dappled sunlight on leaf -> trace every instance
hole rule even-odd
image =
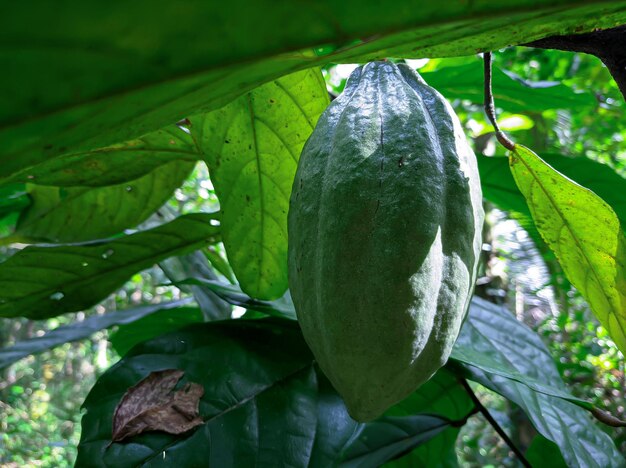
[[[568,279],[585,297],[599,321],[606,327],[610,335],[622,352],[626,351],[626,241],[618,218],[612,208],[593,192],[575,183],[552,168],[531,151],[517,144],[515,149],[510,155],[510,167],[518,186],[526,199],[536,226],[540,234],[556,255]]]

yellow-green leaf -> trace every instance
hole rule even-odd
[[[618,218],[612,208],[593,192],[579,185],[556,171],[528,148],[517,145],[510,155],[510,167],[518,187],[525,197],[535,223],[541,235],[556,255],[569,280],[586,298],[592,310],[622,352],[626,352],[626,242]]]
[[[328,104],[328,94],[319,67],[282,77],[278,80],[258,87],[219,110],[190,118],[190,131],[209,168],[211,178],[220,202],[222,237],[229,261],[243,291],[257,299],[276,299],[287,290],[287,214],[292,184],[301,150],[321,114]]]
[[[20,215],[16,231],[21,240],[36,243],[40,241],[65,242],[78,242],[99,239],[119,234],[125,229],[134,227],[145,220],[164,204],[189,175],[195,165],[193,161],[175,160],[158,167],[144,176],[126,183],[102,187],[59,187],[28,184],[27,189],[33,204]]]

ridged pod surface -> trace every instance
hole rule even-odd
[[[302,152],[291,195],[289,218],[289,279],[291,292],[303,334],[320,366],[344,400],[352,417],[360,421],[372,420],[423,384],[446,362],[466,314],[473,289],[481,243],[483,215],[481,190],[475,156],[467,142],[457,117],[445,99],[408,66],[375,61],[353,71],[342,94],[326,109]]]

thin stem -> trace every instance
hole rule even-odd
[[[525,457],[491,415],[488,410],[484,407],[471,388],[466,379],[460,379],[461,383],[473,402],[475,406],[478,410],[485,418],[507,445],[519,459],[523,466],[530,468],[531,466]]]
[[[486,52],[483,54],[484,62],[484,108],[487,115],[494,128],[497,140],[507,149],[512,151],[514,149],[515,145],[499,127],[496,118],[495,107],[492,90],[492,68],[491,64],[492,58],[491,52]]]

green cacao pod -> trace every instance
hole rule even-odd
[[[467,143],[457,116],[444,98],[408,66],[376,61],[354,70],[343,92],[326,110],[303,149],[292,190],[288,220],[289,238],[289,279],[291,292],[303,334],[320,366],[344,400],[352,417],[360,421],[370,421],[418,388],[446,362],[466,314],[475,281],[483,218],[482,197],[475,156]]]

